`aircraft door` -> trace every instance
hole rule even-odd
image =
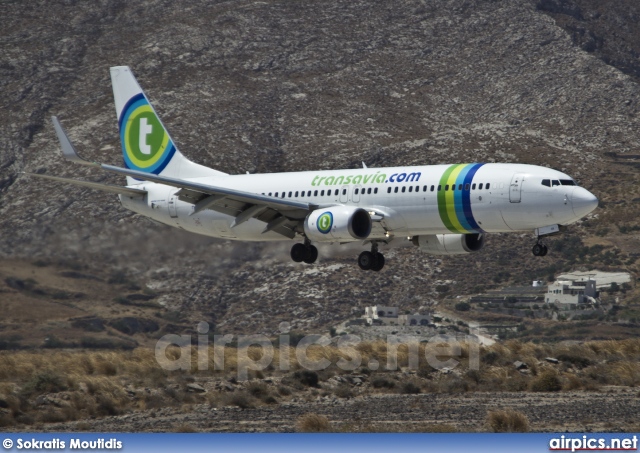
[[[524,181],[524,174],[514,174],[511,181],[509,192],[509,199],[511,203],[521,203],[521,195],[522,185]]]
[[[349,186],[345,186],[342,186],[339,199],[341,203],[346,203],[348,202]]]
[[[178,197],[175,195],[171,195],[169,199],[168,206],[169,213],[171,218],[176,218],[178,217],[177,210]]]

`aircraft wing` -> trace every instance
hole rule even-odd
[[[148,181],[175,187],[180,189],[177,193],[180,200],[194,205],[192,215],[206,209],[211,209],[235,217],[232,228],[253,218],[260,220],[267,223],[263,233],[273,231],[291,238],[295,237],[295,228],[309,213],[322,206],[314,204],[266,196],[177,178],[167,177],[110,165],[91,162],[83,158],[78,154],[69,138],[56,117],[52,117],[52,121],[63,151],[63,155],[67,160],[84,165],[96,167],[110,172],[132,177],[144,181]],[[51,179],[56,177],[47,177]]]
[[[180,200],[194,204],[192,215],[206,209],[211,209],[235,217],[232,228],[254,217],[266,223],[265,232],[274,231],[291,238],[295,237],[294,227],[306,217],[308,213],[320,207],[314,204],[266,196],[202,183],[167,177],[109,165],[101,164],[102,169],[111,172],[144,180],[179,188],[177,194]]]

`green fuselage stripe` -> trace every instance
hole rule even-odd
[[[456,232],[456,231],[451,221],[447,210],[446,203],[446,194],[445,187],[450,176],[452,172],[458,165],[453,165],[446,170],[441,178],[439,183],[441,187],[437,194],[438,210],[442,221],[445,227],[451,231]]]

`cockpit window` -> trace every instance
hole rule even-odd
[[[558,180],[552,180],[552,186],[559,186],[560,184]]]
[[[560,184],[564,186],[574,186],[576,185],[575,181],[571,180],[560,180]]]
[[[542,181],[542,185],[544,186],[551,187],[551,184],[549,179],[543,179]]]

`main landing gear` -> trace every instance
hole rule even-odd
[[[317,260],[318,256],[318,251],[316,247],[310,244],[310,243],[307,239],[304,244],[302,243],[297,243],[292,246],[290,254],[293,261],[298,262],[304,262],[308,264],[313,264]]]
[[[368,270],[379,271],[383,268],[385,263],[385,259],[383,255],[378,252],[378,247],[377,243],[373,243],[371,252],[365,251],[360,254],[358,258],[358,263],[359,267],[363,270]]]
[[[543,257],[547,255],[548,251],[548,247],[539,241],[533,246],[532,251],[533,255],[536,256]]]

